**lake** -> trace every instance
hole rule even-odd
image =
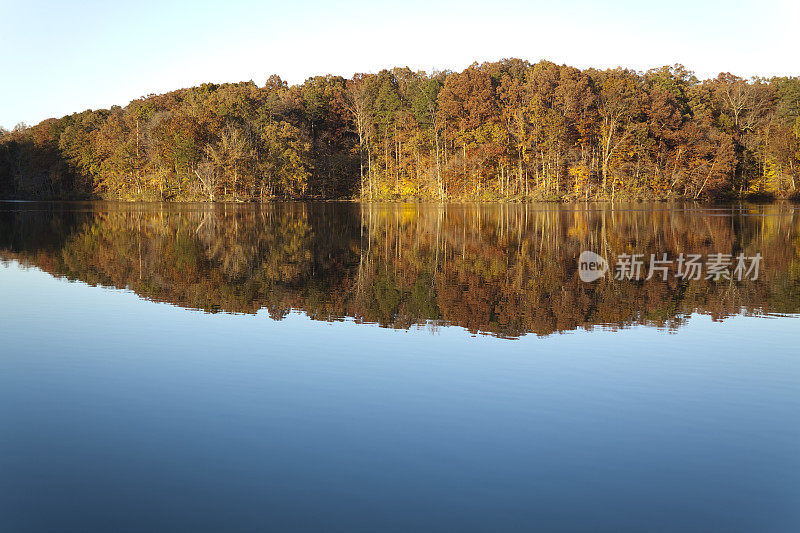
[[[234,205],[0,202],[0,530],[9,532],[432,531],[794,532],[800,530],[800,211],[793,205],[602,204],[458,205],[287,203]]]

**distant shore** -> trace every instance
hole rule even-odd
[[[274,74],[261,87],[252,82],[204,85],[140,98],[123,107],[84,111],[29,127],[21,124],[10,131],[0,130],[0,197],[53,199],[98,198],[138,201],[246,201],[274,199],[352,199],[391,201],[481,201],[694,200],[798,198],[800,183],[800,78],[744,79],[728,73],[702,81],[680,64],[639,72],[627,69],[580,69],[545,61],[506,60],[473,65],[460,72],[415,72],[403,67],[354,77],[316,76],[292,87]]]

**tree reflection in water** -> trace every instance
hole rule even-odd
[[[208,312],[253,313],[263,308],[276,320],[296,309],[317,320],[352,320],[396,328],[455,325],[477,332],[512,338],[531,333],[542,335],[598,326],[616,328],[639,324],[676,329],[695,311],[721,319],[735,314],[800,313],[800,211],[789,205],[716,207],[651,205],[615,206],[600,204],[552,205],[457,205],[298,203],[238,205],[58,204],[0,204],[0,257],[87,284],[129,289],[144,298]],[[759,280],[681,281],[671,274],[667,280],[616,281],[611,274],[591,284],[579,280],[576,261],[582,250],[593,250],[611,261],[620,253],[666,254],[673,259],[681,253],[763,255]]]

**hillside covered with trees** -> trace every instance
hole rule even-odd
[[[276,198],[306,198],[384,200],[509,200],[713,198],[753,195],[785,197],[797,196],[800,167],[800,77],[746,80],[727,73],[703,82],[679,64],[640,73],[625,69],[585,70],[544,61],[534,64],[518,59],[473,65],[461,72],[414,72],[405,67],[345,78],[329,75],[310,78],[292,87],[273,74],[262,87],[252,82],[212,84],[139,98],[122,107],[85,111],[0,133],[0,198],[249,201]]]

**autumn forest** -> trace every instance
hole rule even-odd
[[[518,58],[473,65],[461,72],[414,72],[405,67],[346,78],[331,75],[312,77],[299,85],[289,85],[273,74],[262,87],[252,82],[204,85],[136,99],[124,107],[89,110],[0,133],[0,199],[107,199],[168,201],[256,201],[272,199],[341,199],[422,201],[703,199],[797,197],[800,174],[800,78],[745,79],[726,73],[704,81],[680,65],[646,71],[580,69],[544,61],[533,64]]]

